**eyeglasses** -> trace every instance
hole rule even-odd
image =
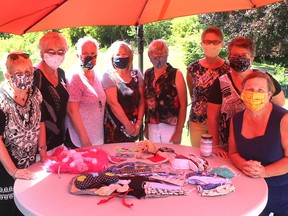
[[[44,53],[47,53],[53,55],[63,55],[67,52],[66,51],[61,49],[57,51],[53,50],[54,49],[49,49],[49,50]]]
[[[206,45],[210,45],[212,43],[214,45],[218,45],[222,42],[218,40],[203,40],[202,43]]]
[[[151,54],[153,57],[162,56],[166,56],[167,54],[167,52],[163,52],[157,51],[159,52],[155,51],[152,51]]]
[[[29,54],[25,53],[12,53],[8,55],[7,58],[10,58],[12,60],[17,60],[19,57],[20,56],[25,59],[27,59],[31,56]]]

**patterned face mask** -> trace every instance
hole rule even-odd
[[[267,96],[268,97],[266,92],[257,92],[245,90],[243,90],[241,94],[241,99],[242,99],[244,103],[247,108],[253,111],[255,111],[259,110],[264,107],[265,104],[268,100]]]
[[[95,66],[95,62],[93,62],[93,59],[96,58],[96,54],[95,56],[86,56],[84,59],[84,61],[81,61],[80,65],[82,68],[86,70],[90,70]]]
[[[151,56],[149,57],[151,62],[155,68],[159,69],[164,67],[166,65],[167,61],[167,56],[159,56],[155,57]]]
[[[30,88],[32,84],[33,78],[34,77],[30,74],[14,74],[10,76],[11,82],[11,84],[17,88],[24,90],[26,90]]]
[[[240,72],[245,72],[250,66],[250,60],[249,58],[237,57],[231,57],[233,58],[229,58],[230,67],[236,71],[242,73]]]

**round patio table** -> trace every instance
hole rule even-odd
[[[151,198],[139,199],[132,197],[126,197],[126,202],[134,204],[130,209],[122,205],[121,198],[115,198],[106,203],[100,205],[96,205],[103,197],[87,195],[73,195],[69,193],[68,188],[69,182],[76,174],[71,174],[63,173],[59,176],[42,170],[40,161],[28,168],[32,171],[40,172],[42,176],[34,180],[16,180],[14,188],[14,198],[17,206],[24,215],[60,216],[67,215],[71,216],[88,215],[96,215],[111,216],[117,215],[134,216],[161,215],[165,216],[186,215],[219,215],[223,216],[238,215],[257,215],[262,212],[267,202],[268,190],[265,180],[261,178],[257,179],[250,178],[242,174],[232,179],[232,182],[236,189],[235,192],[226,195],[213,197],[201,197],[195,189],[186,196],[171,196],[164,198]],[[199,156],[199,149],[186,146],[167,144],[157,144],[158,147],[171,147],[179,154],[187,155],[192,154]],[[212,167],[217,167],[222,165],[226,165],[236,170],[229,160],[213,156],[207,159]],[[124,143],[122,144],[111,144],[96,146],[114,154],[115,148],[122,147],[129,148],[135,145],[134,143]]]

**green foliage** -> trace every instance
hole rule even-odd
[[[172,34],[171,27],[172,25],[171,20],[163,20],[165,21],[161,21],[148,24],[144,25],[144,32],[145,44],[148,45],[155,39],[162,39],[166,40],[169,39]]]

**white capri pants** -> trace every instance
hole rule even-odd
[[[151,142],[158,143],[172,143],[170,140],[176,129],[176,126],[172,126],[164,123],[154,124],[152,124],[148,123],[148,133],[149,139]]]

